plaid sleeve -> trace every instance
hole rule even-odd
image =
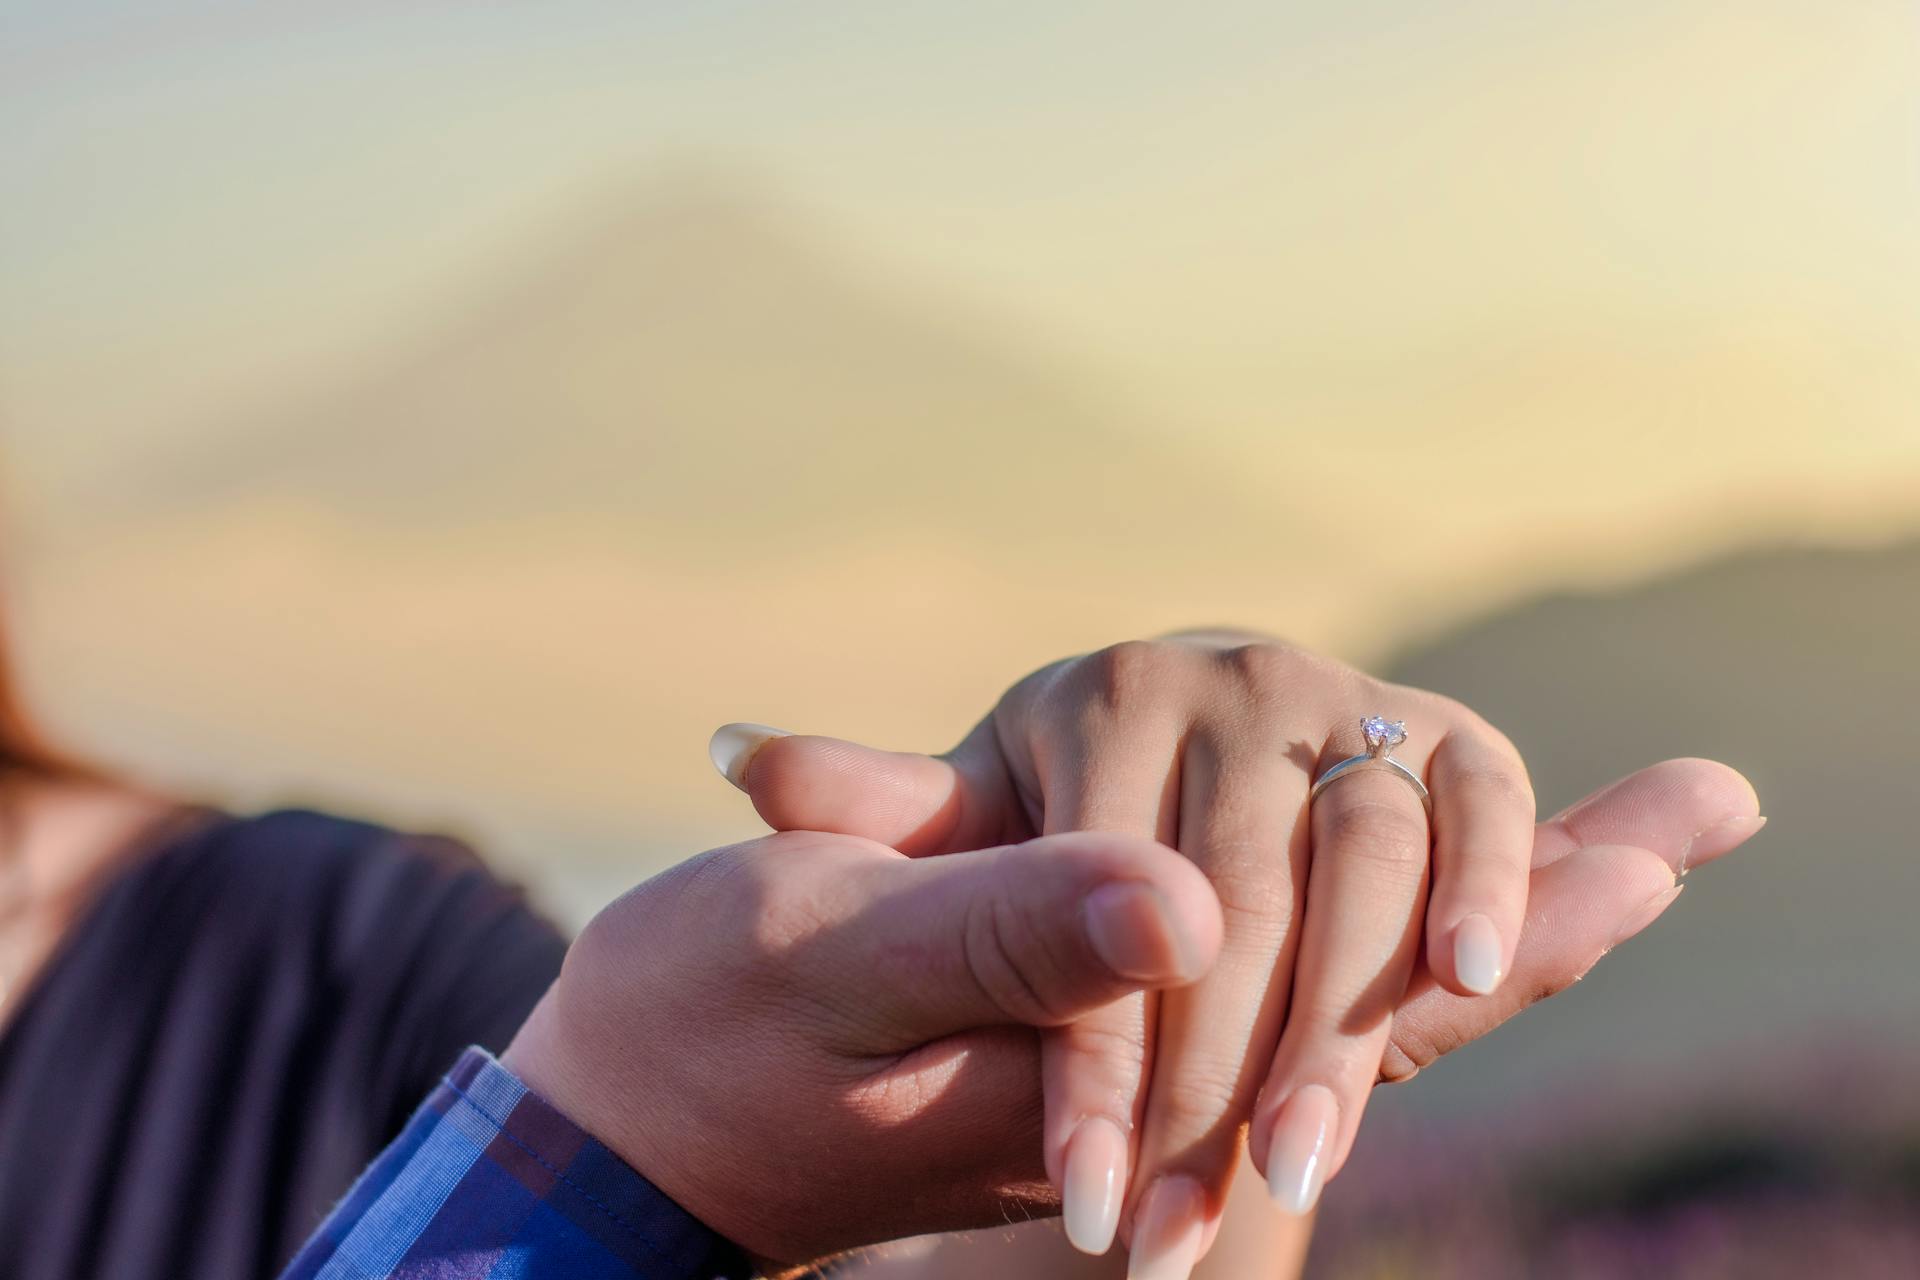
[[[290,1264],[281,1280],[543,1280],[547,1277],[598,1280],[737,1280],[751,1274],[744,1257],[527,1087],[480,1048],[471,1048],[463,1056]]]

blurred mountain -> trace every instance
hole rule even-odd
[[[255,794],[316,783],[349,800],[374,788],[396,815],[451,813],[517,851],[603,862],[594,892],[749,826],[730,793],[715,789],[699,746],[713,723],[740,716],[911,747],[947,746],[1024,669],[1077,648],[1168,626],[1226,619],[1316,638],[1339,609],[1388,619],[1374,565],[1325,554],[1337,527],[1307,515],[1303,494],[1162,441],[1028,351],[1031,340],[851,264],[860,257],[778,207],[714,184],[663,182],[635,192],[595,226],[457,309],[447,323],[328,390],[241,419],[200,447],[129,459],[115,501],[75,507],[74,521],[111,531],[25,565],[23,635],[45,701],[77,739],[158,777]],[[1398,677],[1447,690],[1484,711],[1526,749],[1548,808],[1664,754],[1718,755],[1750,771],[1775,822],[1752,849],[1703,873],[1669,920],[1564,999],[1410,1091],[1415,1098],[1486,1096],[1534,1070],[1765,1038],[1770,1016],[1920,1025],[1909,918],[1920,896],[1920,860],[1907,808],[1920,750],[1906,728],[1920,712],[1920,545],[1873,552],[1755,552],[1613,594],[1549,598],[1489,616],[1400,659]]]
[[[1555,811],[1608,780],[1659,758],[1695,754],[1729,761],[1753,779],[1771,823],[1746,849],[1689,877],[1687,891],[1658,925],[1606,960],[1575,990],[1432,1069],[1409,1089],[1386,1091],[1383,1102],[1431,1113],[1604,1078],[1670,1079],[1677,1095],[1809,1051],[1859,1056],[1920,1046],[1920,813],[1920,543],[1862,551],[1785,549],[1744,554],[1614,594],[1550,597],[1482,620],[1395,662],[1393,677],[1461,697],[1510,733],[1530,761],[1543,812]]]
[[[1021,353],[1027,338],[863,267],[828,234],[778,205],[710,181],[663,178],[632,192],[575,238],[455,308],[440,331],[383,348],[396,353],[325,392],[237,422],[191,453],[135,461],[125,476],[124,510],[135,513],[196,511],[238,498],[297,501],[354,517],[433,527],[556,516],[599,519],[620,535],[660,535],[691,551],[771,529],[803,529],[810,538],[903,525],[936,542],[994,526],[993,541],[1044,543],[1138,537],[1144,508],[1160,519],[1244,522],[1269,533],[1281,522],[1273,508],[1235,491],[1234,471],[1160,444],[1048,360],[1044,369]]]
[[[116,475],[60,496],[20,581],[22,652],[43,701],[75,741],[183,789],[377,804],[401,822],[448,814],[507,857],[530,861],[576,920],[637,874],[751,830],[751,816],[712,776],[701,746],[714,724],[745,717],[932,750],[956,741],[1008,683],[1040,663],[1097,643],[1220,617],[1303,619],[1351,590],[1336,569],[1304,555],[1312,519],[1190,443],[1141,429],[1026,336],[859,264],[867,257],[777,205],[709,181],[660,178],[630,193],[408,337],[370,339],[370,357],[309,388],[126,457]]]

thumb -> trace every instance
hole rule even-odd
[[[1143,838],[1104,833],[1064,833],[1018,845],[921,860],[895,859],[872,864],[860,907],[839,931],[833,972],[862,975],[870,1052],[894,1052],[967,1029],[1004,1024],[1059,1026],[1135,991],[1184,985],[1204,976],[1219,952],[1223,926],[1219,902],[1204,873],[1175,851]]]
[[[999,844],[1016,834],[1009,815],[1019,811],[991,740],[991,727],[983,722],[960,746],[944,756],[885,751],[834,738],[792,734],[760,724],[736,723],[721,726],[710,739],[709,754],[717,770],[749,796],[762,818],[776,831],[817,831],[864,837],[914,857]]]

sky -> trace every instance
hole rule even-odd
[[[57,717],[110,754],[233,789],[366,785],[405,811],[436,808],[531,839],[554,823],[506,813],[592,813],[611,827],[644,810],[699,835],[737,819],[695,779],[703,724],[787,715],[917,742],[951,731],[1036,660],[1179,621],[1247,620],[1364,659],[1475,611],[1543,591],[1629,580],[1754,542],[1889,540],[1920,528],[1920,49],[1914,8],[1894,0],[1586,3],[840,4],[0,3],[0,422],[18,622]],[[712,499],[676,526],[619,524],[555,496],[506,518],[455,469],[432,519],[384,524],[304,473],[313,440],[346,439],[364,412],[384,435],[487,418],[496,471],[530,470],[627,413],[644,436],[626,309],[657,299],[686,332],[641,354],[686,423],[835,435],[833,414],[900,415],[905,466],[978,484],[981,511],[1019,499],[1024,519],[974,531],[932,481],[881,523],[870,495],[816,470],[797,499],[769,476],[729,486],[712,449],[645,492]],[[654,234],[632,211],[691,188],[777,229],[778,249],[707,247],[690,282],[633,247],[592,248],[604,222]],[[843,363],[817,378],[775,370],[829,299],[850,342],[951,375],[937,394]],[[952,469],[971,378],[995,380],[1002,473]],[[550,778],[488,734],[482,704],[574,750]],[[586,262],[630,291],[536,304],[557,264]],[[420,721],[367,763],[366,730],[397,705]],[[791,261],[810,294],[776,295],[740,274]],[[264,460],[220,490],[201,483],[209,457]],[[485,368],[455,358],[468,329],[504,334]],[[752,643],[771,604],[790,622],[776,662]],[[879,618],[866,588],[933,566]],[[174,509],[126,514],[129,473],[155,498],[192,494]],[[375,646],[346,619],[380,613],[406,638]],[[1060,490],[1056,508],[1006,478],[1025,468]],[[665,799],[626,795],[649,769],[672,780]],[[865,436],[844,433],[826,456],[858,459]],[[991,635],[955,634],[953,618],[992,619]],[[669,686],[608,699],[623,677]],[[823,515],[796,534],[796,501]]]
[[[1748,456],[1790,453],[1798,423],[1753,407],[1848,389],[1836,466],[1905,447],[1913,374],[1894,360],[1920,340],[1920,46],[1910,5],[1474,3],[974,5],[470,5],[10,4],[0,34],[0,269],[10,283],[0,309],[9,415],[27,435],[59,431],[76,457],[144,431],[180,431],[283,377],[335,368],[612,186],[665,163],[715,165],[792,199],[881,265],[1018,323],[1166,412],[1167,429],[1361,459],[1440,431],[1519,436],[1520,424],[1467,421],[1483,396],[1510,403],[1513,362],[1615,388],[1588,413],[1623,445],[1589,461],[1623,470],[1648,456],[1648,436],[1693,427],[1718,441],[1739,417]],[[1339,410],[1359,406],[1376,449],[1340,441]],[[1407,411],[1440,396],[1440,421]]]

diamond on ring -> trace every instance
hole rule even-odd
[[[1309,805],[1335,781],[1360,770],[1385,770],[1396,775],[1421,798],[1421,807],[1426,809],[1428,818],[1432,818],[1434,803],[1421,776],[1394,758],[1394,749],[1407,741],[1407,721],[1389,720],[1384,716],[1367,716],[1358,726],[1367,743],[1367,754],[1349,757],[1316,778],[1308,795]]]
[[[1404,743],[1408,739],[1404,721],[1388,721],[1384,717],[1376,715],[1368,717],[1362,721],[1361,728],[1368,751],[1375,755],[1383,754]]]
[[[1418,773],[1391,755],[1392,748],[1407,742],[1408,736],[1404,721],[1388,720],[1383,716],[1372,715],[1360,722],[1367,752],[1339,761],[1319,776],[1310,789],[1310,803],[1338,779],[1362,770],[1385,770],[1398,776],[1412,788],[1431,820],[1432,802],[1428,789]]]

